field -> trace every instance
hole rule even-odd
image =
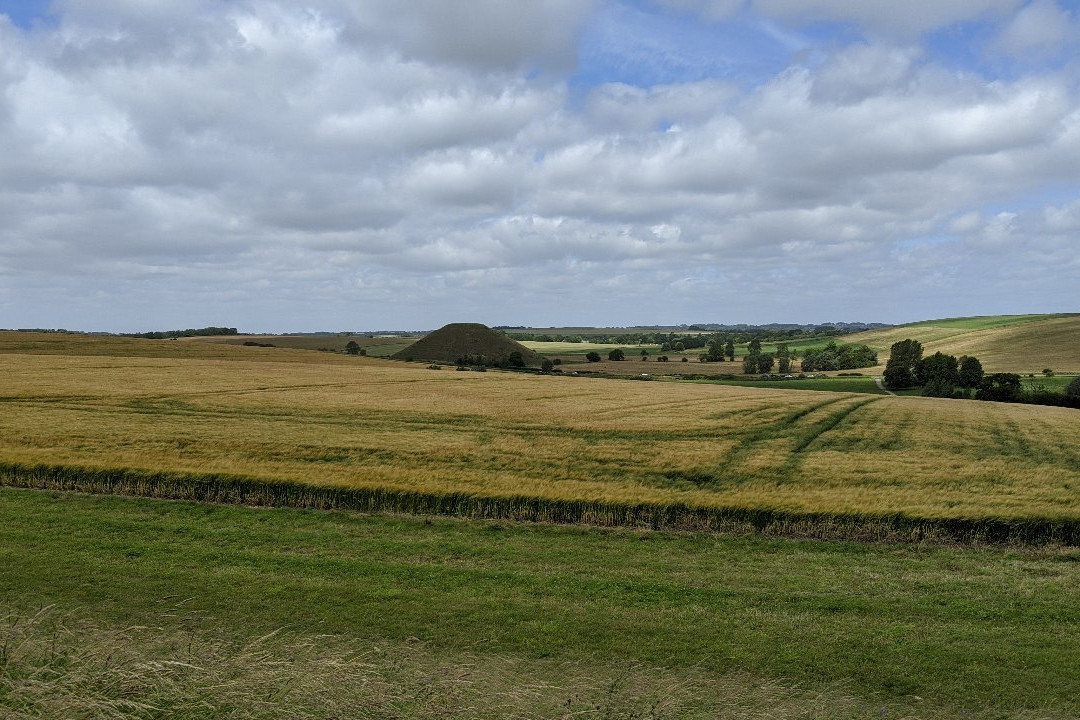
[[[641,350],[645,349],[652,355],[659,353],[659,346],[652,344],[612,344],[588,342],[553,342],[521,341],[523,345],[544,355],[553,356],[582,356],[592,351],[598,352],[602,357],[606,358],[609,351],[616,349],[622,349],[628,357],[639,355]],[[667,353],[671,356],[675,353]]]
[[[336,335],[255,335],[209,337],[190,338],[186,340],[202,343],[215,342],[233,345],[242,345],[247,342],[268,343],[281,348],[343,352],[348,342],[354,342],[365,350],[370,355],[378,357],[387,357],[415,342],[419,337],[391,336],[382,336],[370,337],[362,335],[334,334]]]
[[[1080,424],[1069,409],[720,385],[428,370],[420,365],[289,350],[205,345],[210,359],[191,357],[199,343],[163,343],[184,350],[181,358],[71,355],[98,347],[55,338],[67,354],[0,353],[4,381],[0,422],[0,461],[13,469],[52,466],[254,479],[342,490],[384,489],[427,497],[526,498],[541,501],[540,517],[551,519],[593,511],[615,523],[628,506],[647,505],[700,521],[693,509],[807,515],[905,517],[933,524],[957,519],[1013,523],[1050,521],[1075,526],[1080,519]],[[591,504],[587,510],[550,506],[552,502]],[[163,341],[142,341],[149,348],[162,348]],[[11,337],[14,346],[25,347],[25,338]]]
[[[344,717],[875,718],[1012,718],[1062,720],[1080,714],[1080,550],[1080,427],[1073,409],[836,392],[866,387],[870,376],[805,382],[834,387],[813,392],[737,384],[659,382],[428,369],[424,365],[303,350],[212,343],[0,333],[0,486],[0,523],[0,717]],[[211,500],[226,504],[180,502],[159,497]]]
[[[738,387],[754,387],[778,389],[860,393],[875,395],[887,395],[888,393],[877,386],[873,377],[869,376],[833,376],[801,379],[781,380],[756,380],[752,379],[718,380],[708,380],[700,382],[715,382]]]
[[[1078,550],[859,544],[565,527],[245,508],[0,488],[0,616],[7,648],[0,669],[0,717],[274,718],[278,717],[677,718],[1006,718],[1064,720],[1079,714],[1080,558]]]
[[[920,341],[924,348],[924,356],[939,351],[957,356],[968,355],[978,357],[987,372],[1039,373],[1044,368],[1075,374],[1080,372],[1080,315],[1038,315],[994,316],[928,321],[845,336],[844,341],[864,343],[878,350],[881,366],[886,361],[889,348],[895,342],[909,338]]]

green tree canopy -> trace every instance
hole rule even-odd
[[[979,386],[984,376],[984,372],[981,363],[977,358],[970,356],[961,356],[958,374],[958,386],[965,388],[975,388]]]
[[[959,383],[958,362],[955,356],[944,354],[939,351],[928,357],[920,359],[916,365],[914,374],[916,383],[925,386],[933,381],[946,384],[954,387]]]
[[[883,374],[884,385],[892,389],[909,388],[916,386],[915,370],[922,356],[922,347],[919,341],[911,339],[905,339],[891,345],[890,356]]]

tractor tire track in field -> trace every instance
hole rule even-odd
[[[865,400],[861,400],[847,407],[843,408],[838,412],[827,417],[820,422],[810,426],[807,432],[798,438],[795,446],[792,450],[793,456],[797,455],[802,452],[824,434],[832,430],[851,416],[855,412],[879,400],[879,397],[873,397]]]
[[[689,482],[697,486],[716,488],[725,485],[739,485],[761,478],[759,473],[747,474],[736,469],[764,443],[791,437],[793,427],[802,419],[816,412],[837,404],[852,402],[852,395],[843,395],[807,405],[748,431],[736,438],[738,444],[726,454],[718,465],[710,469],[672,471],[664,475],[668,481]],[[881,398],[872,397],[865,399],[856,399],[853,406],[844,408],[838,413],[830,414],[826,419],[813,424],[813,428],[825,425],[829,426],[815,433],[804,443],[803,447],[839,422],[857,408]],[[795,441],[798,445],[802,436]]]

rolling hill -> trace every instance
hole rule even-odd
[[[1080,314],[1057,314],[1053,315],[1025,315],[954,318],[925,321],[849,335],[844,338],[845,342],[864,343],[877,350],[881,364],[885,363],[891,344],[909,338],[920,341],[924,348],[924,355],[939,351],[958,356],[967,355],[978,357],[988,372],[1007,372],[1030,373],[1050,368],[1057,372],[1080,372]]]

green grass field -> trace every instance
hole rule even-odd
[[[819,393],[760,387],[429,370],[421,365],[297,349],[0,332],[0,483],[221,500],[222,505],[0,487],[0,717],[7,718],[547,717],[640,718],[1014,718],[1056,720],[1078,716],[1080,609],[1080,429],[1074,410],[837,392],[865,388],[871,377],[821,379]],[[409,511],[408,517],[296,509],[308,506]],[[443,515],[550,520],[560,525],[448,518]],[[691,528],[696,532],[658,532],[649,527]],[[850,537],[916,541],[852,542]],[[292,506],[257,509],[239,503]],[[844,542],[784,538],[849,538]]]
[[[0,615],[8,641],[0,667],[0,715],[7,717],[398,717],[881,718],[988,718],[1065,719],[1080,714],[1080,553],[1076,550],[860,544],[577,528],[235,507],[0,488]],[[105,710],[125,703],[129,712],[107,715]]]
[[[652,355],[660,354],[660,346],[652,344],[641,345],[637,344],[611,344],[587,342],[578,343],[572,342],[549,342],[523,341],[521,344],[539,353],[549,356],[581,356],[593,351],[597,352],[606,358],[609,351],[621,349],[628,355],[639,355],[641,350],[645,349]]]
[[[1027,314],[1019,315],[978,316],[939,319],[914,322],[904,325],[904,327],[932,327],[953,328],[961,330],[980,330],[1020,325],[1035,321],[1070,316],[1065,314],[1053,315]]]

